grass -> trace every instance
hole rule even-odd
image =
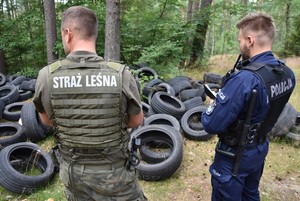
[[[184,157],[181,165],[178,171],[169,179],[157,182],[149,182],[138,180],[145,194],[150,201],[167,201],[171,200],[186,201],[206,201],[210,200],[211,189],[210,182],[210,176],[208,169],[213,160],[215,145],[217,141],[216,136],[212,139],[205,142],[192,141],[184,138]],[[293,201],[300,200],[300,168],[299,145],[293,142],[289,142],[283,139],[271,140],[269,153],[266,159],[265,168],[260,187],[261,197],[261,201],[279,201],[284,200]],[[31,195],[19,195],[13,194],[0,187],[0,201],[61,201],[65,200],[63,190],[63,186],[60,181],[57,173],[54,178],[47,187]],[[236,55],[231,55],[227,56],[216,56],[211,59],[209,71],[219,74],[223,74],[235,64]],[[297,78],[300,78],[300,58],[289,58],[285,61],[294,71]],[[296,88],[290,99],[290,103],[300,112],[300,104],[299,100],[300,92],[300,87],[296,85]],[[204,72],[194,69],[185,71],[186,75],[192,78],[201,80]],[[42,149],[49,151],[53,145],[53,136],[40,143]]]

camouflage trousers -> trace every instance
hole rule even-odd
[[[137,181],[137,176],[135,170],[127,170],[124,166],[124,161],[118,163],[110,164],[97,165],[85,164],[69,163],[62,159],[60,166],[60,177],[65,186],[65,191],[66,197],[68,201],[146,201],[147,199],[144,195],[142,190],[139,185]]]

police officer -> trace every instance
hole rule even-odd
[[[40,70],[37,80],[34,103],[43,123],[49,126],[55,126],[55,135],[62,160],[60,167],[60,177],[65,186],[66,200],[99,200],[103,201],[108,200],[147,200],[138,183],[134,168],[128,167],[128,149],[129,135],[127,129],[141,125],[143,118],[140,96],[134,79],[128,69],[119,63],[107,62],[96,54],[96,41],[98,33],[98,21],[96,15],[89,9],[79,6],[75,6],[67,9],[62,15],[61,34],[66,57]]]
[[[272,128],[288,100],[295,86],[295,77],[293,72],[289,68],[274,57],[271,50],[275,32],[275,28],[274,21],[270,15],[259,13],[248,14],[237,23],[238,33],[238,38],[242,60],[237,67],[240,71],[234,71],[226,77],[223,86],[217,94],[216,98],[202,115],[202,123],[206,131],[213,134],[218,134],[219,140],[217,144],[214,160],[209,170],[212,176],[211,182],[212,186],[212,201],[231,200],[243,201],[250,200],[260,200],[259,191],[259,182],[263,172],[265,158],[268,152],[269,142],[267,134]],[[257,91],[250,120],[250,124],[246,133],[242,132],[244,127],[252,94],[253,89]],[[242,134],[246,134],[245,140],[241,143],[241,138]],[[234,168],[238,162],[238,170],[234,174]],[[239,154],[241,157],[240,161],[236,161]],[[243,149],[238,149],[241,144]]]

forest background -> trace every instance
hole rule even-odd
[[[273,50],[277,57],[286,61],[295,71],[296,77],[300,77],[300,61],[299,57],[300,53],[300,4],[298,0],[197,0],[191,1],[183,0],[61,0],[0,0],[0,72],[7,74],[17,74],[35,78],[42,67],[55,60],[64,56],[60,33],[60,16],[63,10],[73,5],[83,5],[95,11],[99,19],[99,36],[97,42],[97,51],[99,55],[121,61],[132,67],[146,61],[164,80],[179,75],[187,75],[195,79],[201,79],[205,71],[224,73],[232,67],[239,53],[236,24],[241,17],[250,12],[260,11],[265,12],[273,16],[277,27],[276,37]],[[158,200],[162,201],[173,200],[198,200],[203,201],[210,200],[210,177],[207,169],[213,159],[216,137],[208,142],[197,142],[184,139],[184,159],[178,172],[169,179],[161,182],[150,182],[140,181],[145,193],[150,200]],[[260,188],[263,201],[300,200],[300,167],[299,146],[282,140],[272,141]],[[64,200],[63,188],[57,174],[49,185],[45,188],[32,195],[18,195],[11,193],[0,187],[0,200],[8,200],[39,201],[43,200],[54,201]],[[297,87],[291,99],[294,106],[299,112],[300,108],[299,98],[300,94],[299,87]],[[40,143],[43,149],[50,150],[53,144],[53,138],[51,137]],[[110,51],[114,47],[119,47],[116,52]]]
[[[209,59],[212,55],[238,54],[237,31],[235,25],[238,20],[247,13],[257,11],[265,12],[273,16],[277,27],[276,38],[273,50],[280,58],[293,55],[299,56],[300,52],[299,40],[300,34],[300,3],[296,0],[198,0],[191,1],[183,0],[78,0],[34,0],[1,0],[0,15],[0,72],[12,74],[18,73],[26,76],[35,77],[38,71],[49,62],[64,56],[60,33],[60,16],[62,11],[73,5],[84,5],[94,10],[99,18],[99,36],[97,42],[97,53],[107,58],[108,52],[116,52],[117,56],[110,57],[110,59],[119,60],[128,65],[133,65],[143,62],[149,63],[151,67],[158,71],[158,74],[167,78],[181,73],[180,69],[195,68],[205,70]],[[112,39],[115,47],[116,51],[109,51],[108,43]]]

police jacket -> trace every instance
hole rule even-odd
[[[245,119],[248,104],[250,100],[252,89],[257,89],[257,95],[251,119],[251,124],[258,123],[263,123],[270,108],[270,97],[268,97],[268,92],[266,85],[257,73],[248,69],[242,69],[232,74],[226,81],[224,85],[218,93],[214,102],[210,104],[206,111],[202,114],[201,121],[205,130],[209,133],[214,134],[219,134],[219,138],[223,135],[230,135],[230,126],[234,124],[236,121]],[[280,62],[275,58],[271,51],[269,51],[256,55],[249,60],[248,65],[260,63],[276,67],[280,66]],[[288,89],[292,91],[295,85],[295,77],[292,71],[286,67],[291,81]],[[280,96],[280,89],[279,92],[273,92]],[[282,103],[282,109],[286,103]]]

